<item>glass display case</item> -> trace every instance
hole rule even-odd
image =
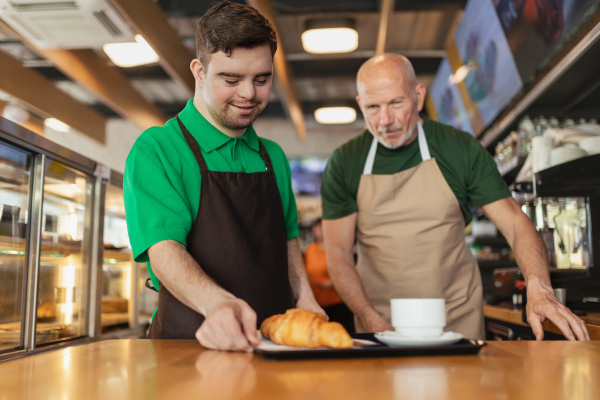
[[[0,143],[0,352],[19,348],[21,335],[23,299],[26,271],[25,243],[26,229],[28,222],[28,214],[30,175],[33,159],[32,154],[4,143]]]
[[[133,257],[129,241],[126,223],[122,184],[122,178],[113,173],[110,184],[106,185],[104,216],[104,244],[102,268],[102,295],[101,318],[102,332],[106,333],[124,329],[146,328],[154,311],[158,304],[158,293],[145,288],[145,282],[149,275],[145,264],[135,263]]]
[[[112,337],[139,337],[147,326],[158,301],[156,293],[143,287],[148,274],[145,265],[134,262],[128,239],[123,200],[122,175],[0,117],[0,361],[57,346]]]
[[[93,176],[47,157],[45,165],[44,174],[41,231],[41,251],[39,255],[39,279],[37,301],[36,343],[41,344],[51,340],[86,336],[87,307],[89,276],[90,221],[92,206],[92,192]]]

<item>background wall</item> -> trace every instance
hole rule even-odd
[[[315,122],[307,121],[307,140],[301,141],[297,138],[292,123],[287,119],[259,118],[254,125],[259,136],[264,137],[277,142],[288,156],[321,155],[329,155],[334,149],[362,131],[362,122],[341,126],[328,126],[320,125]],[[111,168],[119,173],[123,173],[127,156],[136,139],[143,132],[135,124],[121,119],[110,119],[107,125],[106,143],[101,143],[75,131],[64,133],[45,128],[45,136],[50,140]]]

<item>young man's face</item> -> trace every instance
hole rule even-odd
[[[266,44],[252,48],[233,47],[229,56],[221,51],[212,54],[208,65],[205,69],[196,59],[192,64],[192,70],[202,91],[201,95],[209,115],[204,115],[214,125],[229,136],[240,136],[265,108],[268,101],[272,85],[273,69],[273,63],[270,46]],[[197,61],[196,68],[193,64]]]

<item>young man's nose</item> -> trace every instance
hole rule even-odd
[[[256,90],[253,82],[243,82],[240,84],[239,95],[243,98],[248,99],[252,99],[254,98],[256,94]]]

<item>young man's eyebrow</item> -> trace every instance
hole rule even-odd
[[[241,74],[240,74],[224,72],[221,72],[216,75],[220,76],[234,78],[242,78],[245,76]],[[272,72],[268,71],[270,72],[265,72],[257,74],[254,78],[267,77],[272,75]]]
[[[270,72],[266,72],[260,73],[255,76],[256,78],[263,77],[268,77],[272,75],[272,72],[268,71]]]
[[[216,75],[221,76],[235,78],[243,78],[243,75],[241,74],[229,73],[225,72],[221,72]]]

